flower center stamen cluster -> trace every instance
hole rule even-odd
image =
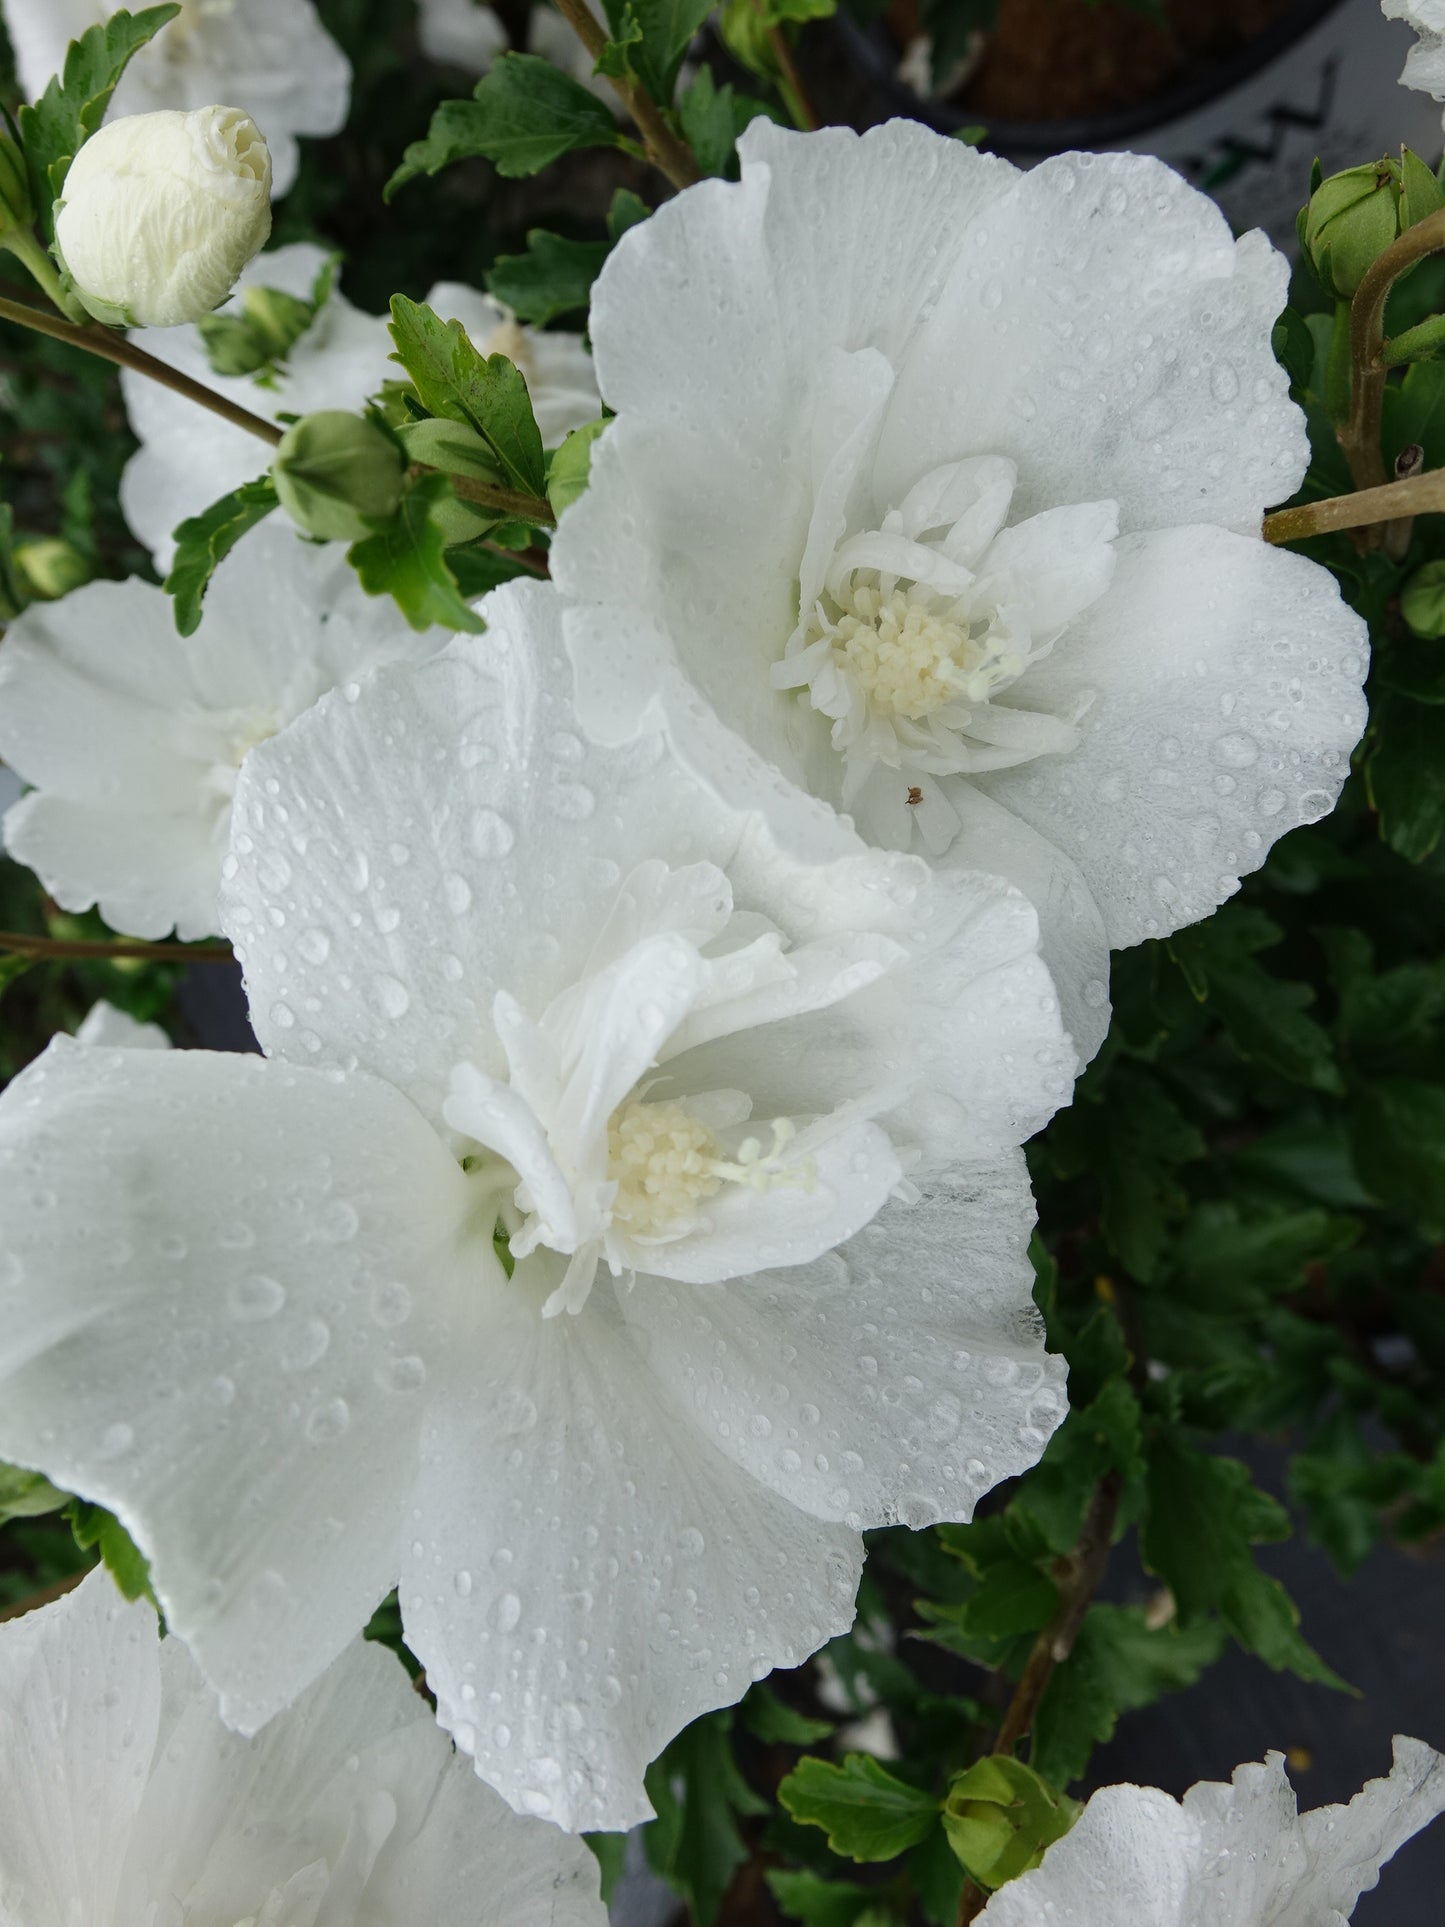
[[[698,1205],[716,1196],[726,1182],[740,1184],[759,1191],[791,1185],[807,1189],[817,1177],[811,1158],[789,1167],[782,1162],[782,1153],[796,1135],[796,1126],[786,1117],[772,1121],[772,1147],[766,1151],[758,1137],[745,1138],[732,1159],[712,1131],[675,1101],[652,1102],[633,1097],[611,1117],[608,1133],[609,1177],[617,1186],[609,1221],[638,1239],[665,1239],[695,1222]]]
[[[1013,464],[1000,457],[973,457],[930,472],[872,528],[834,540],[831,555],[811,530],[799,587],[799,618],[770,679],[831,721],[831,744],[844,760],[838,799],[871,842],[904,849],[917,832],[936,855],[949,845],[961,822],[939,779],[981,774],[1073,748],[1087,696],[1060,714],[1029,700],[1027,671],[1050,654],[1074,620],[1102,596],[1112,576],[1118,509],[1110,502],[1067,505],[1012,524],[1007,521],[1018,477]],[[833,515],[836,488],[821,498],[817,513]]]
[[[838,616],[830,620],[821,601],[815,608],[812,637],[828,637],[842,668],[860,684],[874,710],[919,721],[957,702],[982,704],[1021,673],[1029,657],[1010,647],[1008,635],[999,635],[989,615],[970,623],[936,612],[934,596],[920,583],[895,588],[886,596],[875,575],[872,580],[854,578],[838,592]]]

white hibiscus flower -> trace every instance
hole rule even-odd
[[[59,1601],[0,1627],[0,1927],[179,1927],[180,1922],[380,1927],[606,1927],[595,1860],[582,1843],[514,1815],[455,1758],[394,1657],[358,1638],[293,1708],[249,1742],[226,1730],[186,1648],[174,1637],[161,1638],[151,1605],[124,1603],[102,1570]]]
[[[278,525],[254,531],[218,569],[198,632],[188,639],[177,635],[171,598],[139,580],[95,582],[54,603],[34,604],[10,626],[0,657],[0,756],[35,789],[6,812],[3,838],[10,854],[33,869],[59,904],[72,911],[98,905],[111,927],[141,937],[200,938],[218,929],[217,898],[238,769],[251,749],[280,730],[330,688],[380,662],[421,659],[436,648],[443,633],[415,634],[389,603],[366,596],[337,552],[317,549]]]
[[[1076,1040],[1091,1053],[1105,1027],[1105,949],[1170,931],[1213,910],[1283,831],[1330,808],[1364,721],[1365,628],[1323,569],[1258,539],[1263,508],[1291,493],[1307,465],[1306,431],[1269,346],[1288,266],[1258,232],[1235,243],[1216,207],[1156,161],[1125,155],[1059,156],[1026,173],[911,123],[797,136],[758,119],[741,140],[742,182],[690,188],[623,239],[596,284],[590,324],[602,391],[619,415],[595,449],[590,490],[565,516],[553,550],[555,580],[584,606],[567,617],[583,725],[609,742],[663,719],[687,763],[744,806],[772,770],[849,812],[869,842],[1003,873],[1033,895]]]
[[[1438,101],[1445,101],[1445,0],[1381,0],[1385,18],[1402,20],[1419,34],[1420,38],[1407,56],[1401,79],[1403,85],[1427,93]]]
[[[128,415],[142,445],[124,469],[120,498],[128,521],[164,573],[174,556],[173,530],[182,522],[261,472],[270,458],[261,441],[143,376],[123,370],[122,384]],[[395,361],[386,317],[366,314],[334,292],[271,386],[263,387],[250,378],[215,375],[197,329],[139,332],[132,338],[149,352],[255,413],[279,417],[332,409],[356,410],[388,381],[404,379]],[[457,319],[479,349],[512,357],[526,378],[545,446],[556,447],[570,430],[596,418],[601,410],[589,355],[579,336],[521,327],[501,304],[460,284],[444,283],[433,288],[426,299],[446,319]],[[315,245],[293,244],[255,258],[240,277],[237,294],[220,312],[239,312],[241,292],[248,287],[274,288],[302,299],[309,298],[327,256]]]
[[[1359,1895],[1375,1887],[1380,1869],[1409,1838],[1445,1809],[1445,1758],[1418,1740],[1396,1737],[1391,1775],[1371,1781],[1348,1805],[1326,1806],[1300,1816],[1279,1752],[1237,1769],[1230,1784],[1203,1782],[1190,1789],[1180,1803],[1157,1789],[1117,1784],[1094,1793],[1074,1829],[1047,1850],[1040,1867],[999,1889],[979,1918],[990,1927],[1166,1927],[1346,1927]]]
[[[90,1008],[75,1034],[78,1041],[84,1044],[111,1048],[170,1049],[171,1041],[165,1030],[157,1024],[140,1022],[107,1001],[99,1000]]]
[[[322,25],[312,0],[180,0],[181,11],[131,61],[107,112],[110,119],[162,109],[191,110],[223,101],[249,112],[264,133],[272,157],[274,194],[283,195],[294,181],[299,163],[298,135],[331,136],[345,124],[350,101],[351,65]],[[108,0],[0,0],[22,87],[29,98],[36,99],[63,66],[68,43],[120,10]]]
[[[1062,1364],[1044,1353],[1025,1249],[1032,1213],[1019,1142],[1066,1095],[1071,1067],[1026,900],[1001,883],[866,849],[819,806],[830,855],[811,866],[782,855],[760,819],[725,811],[649,740],[616,752],[585,747],[575,730],[554,593],[531,584],[489,598],[487,636],[338,692],[249,760],[238,788],[226,924],[244,958],[255,1025],[273,1061],[184,1053],[88,1052],[63,1039],[0,1100],[0,1450],[115,1508],[150,1555],[157,1593],[238,1726],[251,1731],[316,1676],[393,1584],[444,1722],[507,1801],[573,1828],[625,1826],[646,1815],[642,1768],[686,1722],[814,1650],[851,1621],[865,1527],[967,1517],[981,1492],[1035,1462],[1063,1411]]]

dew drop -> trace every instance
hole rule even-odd
[[[471,822],[471,839],[473,848],[479,856],[490,859],[500,858],[508,854],[515,844],[515,832],[505,818],[491,808],[482,808],[474,812]]]
[[[280,1312],[286,1301],[286,1289],[275,1279],[259,1274],[252,1274],[232,1284],[227,1293],[227,1302],[232,1316],[243,1322],[256,1322],[272,1318]]]

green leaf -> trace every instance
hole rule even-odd
[[[182,637],[194,634],[200,624],[204,597],[217,567],[244,536],[278,506],[277,492],[268,474],[241,486],[197,516],[184,521],[175,531],[176,553],[163,588],[173,597],[176,626]]]
[[[61,1510],[70,1502],[70,1495],[57,1488],[39,1472],[0,1462],[0,1526],[11,1520],[39,1517]]]
[[[1298,1633],[1298,1613],[1281,1585],[1260,1571],[1250,1550],[1253,1543],[1287,1538],[1290,1528],[1284,1509],[1256,1487],[1247,1467],[1238,1461],[1195,1452],[1173,1434],[1163,1433],[1149,1447],[1148,1516],[1140,1539],[1145,1564],[1168,1584],[1178,1604],[1181,1626],[1189,1627],[1214,1610],[1239,1643],[1277,1670],[1291,1670],[1301,1678],[1343,1688],[1344,1683]]]
[[[391,333],[397,348],[393,358],[401,363],[413,381],[422,404],[431,415],[465,423],[484,440],[510,483],[522,492],[541,498],[547,483],[544,451],[524,378],[513,362],[500,353],[484,358],[457,321],[445,322],[430,308],[399,295],[393,298]]]
[[[1110,1244],[1127,1271],[1143,1281],[1152,1278],[1162,1255],[1173,1219],[1183,1214],[1184,1198],[1175,1174],[1179,1166],[1204,1155],[1204,1141],[1159,1082],[1145,1069],[1126,1062],[1113,1066],[1099,1094],[1087,1088],[1051,1131],[1050,1151],[1069,1160],[1071,1167],[1094,1171],[1102,1187],[1101,1225]]]
[[[985,1637],[1004,1638],[1022,1632],[1036,1632],[1048,1622],[1058,1603],[1057,1587],[1036,1565],[1011,1555],[985,1567],[978,1591],[968,1600],[963,1619],[968,1633]]]
[[[391,526],[349,549],[348,558],[368,594],[392,596],[413,629],[424,630],[434,625],[469,633],[481,633],[485,626],[464,600],[448,563],[446,533],[438,518],[443,506],[457,499],[446,476],[437,474],[420,477],[409,489]]]
[[[531,576],[535,573],[522,563],[513,561],[493,548],[475,545],[448,548],[446,558],[447,564],[465,601],[472,604],[505,582]]]
[[[705,64],[678,100],[678,115],[684,136],[691,145],[701,171],[708,175],[725,176],[732,171],[738,137],[759,114],[771,114],[766,104],[748,95],[737,93],[730,82],[718,87],[710,69]]]
[[[789,1706],[767,1687],[755,1684],[742,1702],[741,1715],[744,1725],[757,1738],[765,1742],[805,1747],[827,1738],[833,1730],[834,1721],[811,1718]]]
[[[1035,1768],[1009,1755],[999,1754],[982,1758],[952,1778],[943,1809],[943,1828],[958,1859],[978,1884],[992,1890],[1038,1866],[1046,1849],[1070,1830],[1083,1808],[1048,1783]]]
[[[99,25],[90,28],[69,45],[62,73],[52,79],[37,102],[20,106],[18,121],[30,175],[32,196],[47,243],[53,236],[53,202],[60,194],[68,166],[85,140],[99,128],[114,91],[131,58],[180,12],[180,4],[163,4],[133,14],[122,8]]]
[[[1341,1091],[1343,1082],[1328,1032],[1305,1011],[1315,995],[1309,985],[1280,979],[1256,961],[1256,953],[1279,944],[1284,933],[1266,914],[1247,905],[1228,904],[1211,918],[1174,935],[1168,947],[1194,993],[1222,1021],[1240,1054],[1264,1065],[1293,1082],[1331,1093]]]
[[[1141,1415],[1137,1398],[1124,1378],[1110,1380],[1091,1404],[1074,1406],[1050,1439],[1042,1459],[1022,1481],[1014,1504],[1038,1523],[1054,1553],[1065,1553],[1077,1544],[1098,1480],[1111,1471],[1120,1471],[1131,1484],[1143,1476]],[[1071,1363],[1070,1382],[1072,1389],[1075,1373]]]
[[[1382,1201],[1404,1207],[1422,1218],[1426,1228],[1445,1229],[1445,1087],[1406,1077],[1392,1077],[1364,1083],[1351,1094],[1350,1129],[1356,1167],[1366,1188]]]
[[[501,486],[504,478],[488,442],[468,424],[448,418],[427,417],[403,425],[396,431],[409,462]]]
[[[877,1898],[877,1890],[846,1882],[825,1880],[810,1872],[771,1870],[765,1876],[769,1888],[783,1914],[810,1927],[850,1927]]]
[[[714,0],[610,0],[609,27],[615,43],[626,43],[631,68],[653,100],[666,108],[671,108],[677,78],[686,51],[711,11]]]
[[[251,285],[240,292],[240,313],[203,315],[197,326],[213,372],[223,377],[255,376],[260,386],[272,385],[299,340],[310,330],[333,294],[341,255],[331,255],[318,273],[309,298],[298,297],[279,289]]]
[[[611,249],[606,242],[572,241],[543,229],[531,229],[527,235],[527,252],[521,255],[500,255],[486,278],[489,291],[522,321],[541,326],[560,316],[587,311],[592,285]]]
[[[1192,1685],[1221,1654],[1228,1636],[1219,1621],[1205,1618],[1185,1629],[1173,1623],[1151,1629],[1143,1607],[1094,1604],[1086,1616],[1069,1658],[1053,1672],[1033,1728],[1032,1762],[1047,1779],[1064,1786],[1083,1776],[1095,1745],[1112,1739],[1119,1715],[1152,1704],[1162,1693]]]
[[[586,491],[589,479],[593,445],[609,424],[605,417],[570,431],[552,461],[547,484],[548,497],[557,519]]]
[[[1306,318],[1295,309],[1287,307],[1275,323],[1272,338],[1273,351],[1277,360],[1289,376],[1292,390],[1302,393],[1308,390],[1315,357],[1315,342]]]
[[[1390,846],[1409,862],[1422,863],[1433,854],[1445,830],[1445,732],[1434,704],[1421,703],[1387,688],[1376,693],[1371,709],[1365,777],[1371,803],[1380,815],[1382,832]]]
[[[937,1798],[894,1777],[870,1755],[849,1754],[840,1767],[816,1758],[805,1758],[777,1789],[780,1802],[799,1823],[823,1828],[832,1851],[858,1862],[889,1860],[921,1841],[934,1825],[940,1809]]]
[[[614,193],[607,217],[608,236],[614,245],[632,228],[648,218],[652,211],[634,191],[620,187]]]
[[[604,1906],[609,1905],[616,1887],[626,1870],[628,1836],[624,1833],[590,1833],[582,1836],[586,1844],[598,1862],[600,1873],[601,1896]]]
[[[697,1927],[711,1927],[736,1870],[749,1857],[734,1815],[758,1815],[768,1810],[744,1781],[734,1760],[730,1741],[733,1712],[729,1710],[694,1721],[646,1772],[645,1787],[659,1817],[643,1836],[651,1866],[689,1902]]]
[[[473,100],[444,102],[435,112],[426,138],[407,147],[403,161],[386,186],[385,197],[389,201],[400,187],[422,174],[432,176],[460,159],[479,157],[489,159],[505,178],[531,176],[566,152],[589,147],[620,145],[620,130],[610,108],[578,82],[540,56],[510,52],[501,56],[477,85]]]
[[[76,1497],[67,1506],[65,1515],[70,1524],[76,1544],[83,1550],[95,1549],[125,1598],[131,1602],[145,1596],[155,1601],[150,1582],[148,1562],[118,1520],[104,1508]]]
[[[1278,1210],[1245,1219],[1235,1205],[1210,1201],[1197,1208],[1175,1242],[1172,1255],[1175,1275],[1192,1299],[1224,1311],[1232,1304],[1247,1306],[1258,1293],[1282,1294],[1301,1285],[1308,1266],[1325,1263],[1350,1248],[1359,1237],[1359,1222],[1318,1209]]]
[[[1445,647],[1427,646],[1397,640],[1377,661],[1376,680],[1385,688],[1420,703],[1435,705],[1445,704]]]

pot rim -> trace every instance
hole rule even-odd
[[[1047,121],[997,118],[987,121],[981,147],[1017,153],[1047,154],[1109,145],[1189,116],[1248,81],[1324,21],[1350,4],[1350,0],[1297,0],[1268,27],[1229,56],[1196,64],[1189,77],[1134,105],[1091,116],[1078,116]],[[926,100],[897,78],[892,42],[879,21],[864,27],[846,12],[846,1],[835,17],[840,37],[857,59],[910,116],[949,134],[980,120],[951,102]]]

